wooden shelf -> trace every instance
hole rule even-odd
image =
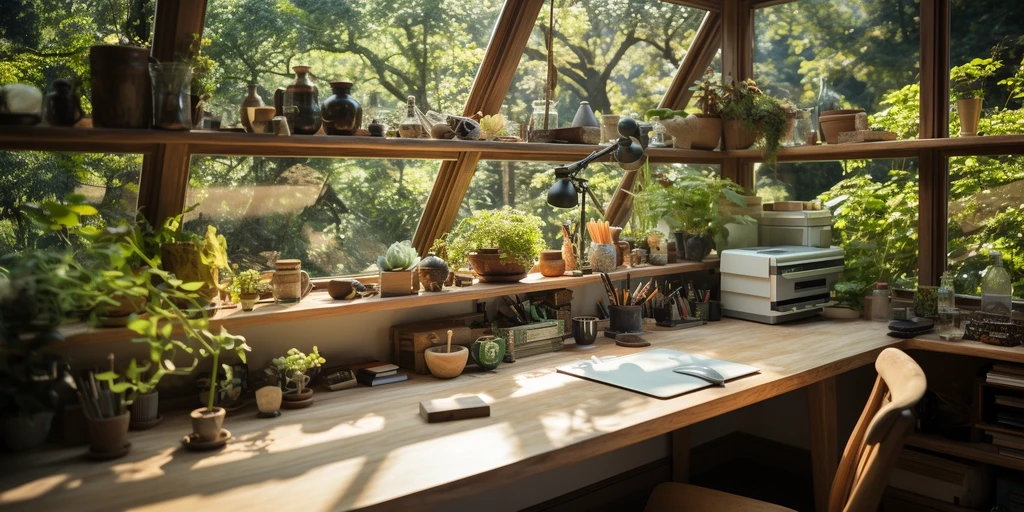
[[[949,440],[936,435],[917,433],[911,433],[905,440],[906,445],[948,455],[1019,471],[1024,471],[1024,460],[999,454],[997,446],[986,443],[974,443]]]
[[[944,156],[952,156],[976,154],[1011,154],[1024,153],[1024,135],[1001,135],[999,136],[967,137],[959,137],[940,139],[921,139],[875,142],[837,145],[826,145],[788,147],[780,149],[778,156],[779,162],[820,161],[855,159],[876,159],[917,157],[919,151],[940,149]],[[764,161],[760,149],[723,151],[723,156],[749,162]]]
[[[244,312],[239,308],[221,310],[211,319],[213,328],[221,326],[231,329],[264,325],[275,323],[316,319],[486,299],[500,296],[575,287],[601,283],[600,275],[594,274],[577,277],[544,278],[539,274],[531,274],[519,283],[499,284],[489,284],[477,283],[469,287],[446,288],[440,292],[388,298],[374,297],[349,301],[334,300],[324,291],[314,291],[301,302],[293,305],[281,305],[272,303],[258,304],[252,312]],[[76,346],[124,341],[134,337],[134,333],[124,328],[95,328],[82,323],[63,326],[61,330],[68,345]],[[632,279],[646,278],[702,271],[718,268],[718,260],[711,260],[699,263],[678,263],[661,266],[648,266],[614,271],[608,274],[615,281],[625,280],[627,272]]]

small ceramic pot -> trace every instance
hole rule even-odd
[[[609,305],[609,318],[610,316],[609,328],[605,330],[605,336],[613,338],[620,333],[638,333],[643,332],[642,323],[642,306],[623,306]]]
[[[248,109],[251,107],[264,107],[265,105],[263,99],[259,95],[257,91],[258,87],[256,84],[249,84],[247,87],[249,92],[240,105],[239,110],[240,123],[247,132],[252,132],[251,120],[248,113]]]
[[[467,259],[474,271],[478,274],[481,283],[500,283],[517,282],[527,276],[527,270],[524,266],[509,259],[502,260],[499,248],[482,248],[468,254]]]
[[[961,124],[960,135],[963,137],[978,135],[978,128],[983,100],[980,98],[965,98],[957,100],[957,111]]]
[[[561,250],[546,250],[541,252],[539,260],[539,265],[540,273],[546,277],[559,277],[565,274],[566,269],[566,265],[563,259]]]
[[[577,345],[591,345],[596,341],[598,330],[598,326],[599,318],[592,316],[580,316],[572,318],[572,331],[573,337]]]
[[[505,339],[489,335],[483,336],[474,341],[470,348],[470,354],[474,362],[480,367],[487,370],[492,370],[498,367],[504,358],[506,350],[506,343]]]
[[[362,106],[350,94],[354,83],[348,82],[330,82],[333,94],[323,102],[321,110],[324,132],[328,135],[354,135],[362,124]]]
[[[334,300],[349,300],[354,299],[357,295],[357,291],[354,285],[354,280],[350,279],[333,279],[328,284],[328,293]]]
[[[278,386],[272,385],[266,385],[255,391],[257,406],[259,411],[258,416],[264,418],[274,417],[278,416],[282,403],[283,395],[282,391]]]
[[[259,294],[254,293],[250,294],[240,294],[240,298],[241,306],[243,311],[252,311],[254,308],[256,303],[259,299]]]
[[[648,262],[653,266],[662,266],[668,263],[668,253],[651,253],[648,258]]]
[[[725,150],[749,149],[754,144],[758,137],[758,132],[748,129],[744,121],[740,120],[727,120],[723,122],[723,138]]]
[[[142,423],[147,423],[155,421],[159,415],[159,394],[157,390],[152,392],[138,395],[130,407],[131,419],[131,423],[135,424]]]
[[[451,352],[446,352],[446,346],[439,346],[428,348],[425,352],[425,361],[430,372],[433,376],[443,379],[450,379],[459,376],[463,371],[468,360],[469,350],[464,346],[452,346]]]
[[[440,292],[443,288],[449,273],[448,267],[438,268],[429,268],[421,266],[418,270],[420,284],[421,284],[424,291],[431,292]]]
[[[373,119],[370,124],[367,125],[367,130],[372,137],[386,137],[387,125],[381,122],[377,119]]]
[[[213,412],[209,411],[204,407],[191,411],[190,415],[193,433],[197,435],[200,441],[215,441],[219,438],[226,412],[224,408],[220,407],[214,407]]]
[[[127,434],[130,422],[130,412],[126,412],[116,417],[102,419],[88,420],[89,432],[92,452],[98,454],[106,454],[115,453],[124,449],[128,445]]]
[[[615,270],[616,266],[616,249],[614,244],[602,244],[592,243],[590,250],[590,260],[591,268],[596,272],[610,272]]]

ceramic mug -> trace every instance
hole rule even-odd
[[[310,293],[314,287],[306,271],[298,270],[274,270],[271,282],[275,300],[280,303],[296,303]]]

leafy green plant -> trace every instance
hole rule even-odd
[[[719,115],[719,103],[721,96],[721,82],[719,77],[710,66],[701,78],[689,89],[695,92],[694,96],[696,100],[697,105],[701,110],[701,114],[707,116],[715,116]]]
[[[988,78],[992,77],[1002,66],[1002,61],[989,56],[989,58],[976,58],[967,63],[952,68],[950,72],[951,93],[955,99],[984,98],[985,84]]]
[[[262,273],[254,269],[249,269],[236,274],[227,289],[231,294],[233,302],[239,300],[241,295],[245,295],[260,294],[269,292],[271,288],[270,283],[261,280]]]
[[[187,55],[182,56],[181,60],[192,66],[191,94],[199,97],[204,102],[209,100],[216,89],[218,81],[215,76],[216,62],[202,51],[211,44],[211,40],[202,38],[197,33],[191,33],[192,38]]]
[[[244,337],[230,334],[222,325],[218,334],[214,334],[207,329],[203,329],[190,335],[194,340],[198,341],[201,346],[198,351],[202,357],[211,357],[212,363],[207,409],[209,411],[213,411],[217,392],[217,376],[220,357],[222,351],[234,351],[242,362],[246,362],[246,354],[250,349]],[[186,331],[190,330],[186,326]],[[208,321],[204,322],[208,325]]]
[[[748,216],[737,216],[720,210],[719,201],[723,199],[746,208],[746,202],[742,195],[743,189],[728,179],[722,179],[711,173],[684,170],[669,187],[652,187],[640,193],[635,200],[643,208],[664,219],[675,230],[701,235],[708,234],[726,241],[729,233],[724,225],[733,222],[753,222]]]
[[[319,355],[318,348],[314,346],[312,352],[308,355],[294,348],[290,349],[285,356],[275,358],[271,363],[272,367],[267,370],[276,374],[279,382],[283,387],[286,382],[290,381],[296,384],[296,389],[298,393],[303,393],[304,380],[302,377],[308,370],[319,367],[327,361]]]
[[[858,281],[838,281],[833,288],[832,295],[836,302],[836,306],[849,308],[858,311],[863,310],[865,293],[870,285],[866,283]]]
[[[407,271],[412,270],[418,265],[420,258],[415,248],[413,248],[410,241],[394,242],[387,250],[384,256],[378,256],[377,263],[378,268],[382,271]]]
[[[462,220],[454,230],[447,235],[444,245],[449,264],[455,268],[461,268],[466,265],[469,253],[486,248],[500,248],[501,259],[509,260],[529,268],[544,248],[544,244],[541,232],[542,222],[539,217],[506,206],[500,209],[473,212],[472,216]]]
[[[723,120],[736,120],[743,121],[746,128],[757,134],[757,143],[761,146],[766,163],[773,166],[777,163],[777,153],[788,130],[788,117],[790,113],[779,100],[762,92],[754,81],[749,78],[738,85],[731,81],[723,87],[724,93],[722,97],[720,110]]]

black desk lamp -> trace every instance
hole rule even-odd
[[[580,173],[592,162],[611,153],[622,168],[626,170],[636,170],[643,166],[647,136],[644,127],[631,118],[626,117],[620,120],[617,128],[620,138],[615,144],[594,152],[577,162],[567,165],[559,166],[554,169],[556,182],[548,192],[548,204],[558,208],[572,208],[580,205],[580,222],[578,226],[577,260],[582,268],[583,263],[586,216],[586,199],[588,195],[596,206],[600,204],[589,187],[587,180],[580,177]],[[597,206],[599,212],[603,218],[605,213]]]

